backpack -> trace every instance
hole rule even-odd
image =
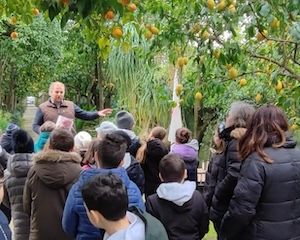
[[[158,240],[156,239],[163,240],[167,240],[169,239],[165,229],[162,223],[157,219],[150,214],[134,206],[133,206],[128,209],[128,210],[139,217],[144,223],[145,225],[145,240]]]

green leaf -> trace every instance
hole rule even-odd
[[[124,53],[128,52],[131,48],[130,44],[126,42],[124,42],[121,44],[121,48]]]
[[[58,15],[59,11],[58,9],[53,6],[50,6],[48,10],[49,14],[49,17],[51,21]]]
[[[262,7],[260,11],[260,15],[264,17],[267,17],[270,12],[271,8],[270,4],[266,3],[262,6]]]

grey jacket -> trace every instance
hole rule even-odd
[[[4,204],[11,209],[14,227],[14,240],[29,240],[29,233],[30,225],[29,216],[24,212],[23,207],[23,191],[27,175],[28,172],[32,164],[32,154],[20,153],[14,155],[8,160],[7,167],[5,171],[5,189]]]

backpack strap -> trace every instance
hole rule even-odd
[[[163,240],[168,240],[168,237],[165,229],[161,222],[150,214],[140,209],[135,206],[133,206],[128,209],[128,211],[129,211],[136,215],[144,222],[145,226],[145,240],[158,240],[156,239]]]

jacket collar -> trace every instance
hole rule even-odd
[[[67,152],[56,150],[50,150],[52,149],[44,151],[44,150],[37,153],[33,158],[33,162],[36,163],[42,161],[55,162],[68,161],[72,161],[76,163],[80,163],[81,162],[81,158],[79,154],[75,152]]]

